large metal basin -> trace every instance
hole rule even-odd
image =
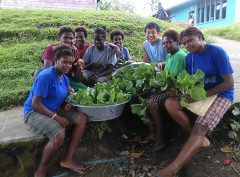
[[[119,117],[123,112],[125,104],[130,101],[131,98],[127,100],[120,103],[115,104],[111,105],[92,106],[77,104],[76,104],[70,101],[68,97],[67,96],[66,101],[70,104],[76,106],[77,110],[82,113],[84,113],[87,117],[89,122],[90,121],[99,121],[110,120]]]

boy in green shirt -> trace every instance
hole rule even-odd
[[[186,54],[179,48],[179,44],[180,40],[179,33],[178,31],[172,28],[170,28],[163,32],[162,39],[162,44],[164,51],[168,54],[166,60],[166,62],[161,62],[158,64],[158,68],[161,72],[163,70],[164,66],[171,70],[174,76],[176,76],[186,68],[186,59],[185,61]],[[165,106],[164,105],[165,101],[168,97],[167,93],[165,92],[157,95],[149,99],[148,103],[148,107],[151,114],[152,120],[154,124],[154,126],[151,124],[147,125],[149,126],[149,134],[146,138],[139,142],[141,144],[146,144],[152,141],[156,141],[155,145],[153,150],[154,152],[159,151],[165,148],[167,144],[163,133],[162,117],[161,115],[160,108]]]

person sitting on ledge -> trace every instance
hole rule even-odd
[[[159,36],[160,32],[160,28],[158,24],[154,22],[149,22],[145,27],[145,31],[146,41],[143,42],[143,47],[142,45],[143,51],[143,62],[149,63],[152,62],[157,62],[157,68],[160,63],[161,62],[165,62],[166,60],[166,55],[164,50],[162,46],[162,40]]]
[[[175,177],[180,168],[188,162],[194,154],[202,150],[212,147],[212,145],[205,135],[206,135],[207,131],[212,131],[218,124],[225,113],[232,104],[233,100],[234,88],[233,70],[229,61],[229,57],[225,51],[221,47],[203,42],[204,36],[200,29],[196,27],[189,27],[180,32],[180,40],[183,45],[190,53],[186,57],[186,66],[188,74],[195,74],[198,68],[199,69],[204,72],[205,76],[202,80],[206,88],[206,98],[217,94],[217,96],[203,117],[198,116],[198,117],[193,126],[190,122],[189,118],[180,105],[179,100],[174,97],[168,98],[165,102],[165,108],[176,122],[190,133],[190,136],[177,157],[172,163],[165,168],[157,172],[154,172],[148,176],[163,177]],[[188,103],[195,102],[191,97],[188,97]]]
[[[72,109],[73,108],[69,103],[62,107],[61,106],[71,90],[68,79],[65,75],[71,70],[73,59],[73,54],[70,47],[64,44],[54,48],[55,55],[54,66],[48,68],[39,73],[33,84],[30,94],[24,105],[24,121],[33,133],[40,135],[47,136],[49,140],[44,149],[40,165],[34,175],[34,177],[45,177],[45,171],[52,157],[63,143],[65,135],[64,129],[68,126],[72,126],[72,130],[69,147],[64,158],[60,163],[60,166],[70,169],[80,174],[83,174],[85,169],[80,165],[78,165],[72,160],[74,152],[83,134],[87,120],[85,115]]]
[[[83,57],[83,59],[86,64],[83,71],[83,76],[81,81],[86,85],[88,86],[92,86],[98,82],[108,82],[108,77],[106,76],[111,74],[113,70],[113,66],[117,63],[116,56],[114,53],[113,49],[108,45],[104,43],[106,39],[106,31],[102,28],[96,28],[93,34],[94,43],[95,45],[88,48],[85,53]]]
[[[131,58],[129,52],[127,48],[122,46],[122,45],[124,38],[124,33],[120,30],[116,29],[116,30],[111,31],[110,36],[110,38],[113,44],[117,45],[121,51],[121,56],[118,58],[121,59],[123,61],[125,61],[125,64],[130,64],[132,63]]]
[[[156,152],[162,150],[166,147],[167,143],[164,136],[163,125],[162,120],[163,118],[161,113],[163,108],[164,109],[165,109],[164,104],[166,100],[169,96],[167,95],[172,93],[170,92],[163,92],[161,90],[159,94],[158,91],[155,95],[151,96],[151,97],[148,101],[148,108],[150,112],[154,125],[150,124],[148,125],[149,129],[149,134],[146,138],[139,142],[141,144],[145,144],[149,142],[155,141],[155,145],[153,151]],[[185,69],[186,69],[186,58],[185,60],[186,55],[179,47],[180,40],[179,33],[178,31],[172,28],[169,28],[163,32],[162,39],[162,45],[165,52],[168,53],[166,60],[166,62],[160,62],[160,71],[162,71],[163,69],[164,64],[165,66],[164,71],[166,68],[170,69],[175,77]]]

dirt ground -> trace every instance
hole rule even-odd
[[[74,156],[74,160],[78,163],[83,162],[96,162],[92,164],[84,164],[88,172],[82,177],[146,177],[149,172],[164,168],[174,160],[187,140],[189,135],[186,131],[176,124],[166,112],[164,114],[165,135],[169,142],[167,147],[162,151],[155,153],[152,150],[154,144],[148,145],[141,145],[136,141],[141,137],[146,137],[148,133],[147,126],[143,124],[138,116],[131,113],[129,104],[127,104],[125,108],[122,116],[116,119],[108,121],[108,126],[113,130],[110,132],[104,131],[102,139],[101,140],[96,132],[96,126],[99,126],[99,122],[91,122],[87,124],[86,130],[82,140],[79,144]],[[190,161],[181,168],[178,174],[178,177],[235,177],[240,176],[240,147],[239,138],[235,139],[230,139],[228,136],[228,132],[230,128],[229,117],[238,121],[240,121],[240,117],[233,116],[230,109],[221,121],[219,125],[215,128],[213,132],[207,134],[207,136],[213,144],[213,148],[202,151],[194,155]],[[66,135],[66,140],[63,145],[53,159],[47,169],[46,177],[59,177],[63,176],[70,177],[80,176],[79,175],[59,166],[60,161],[64,155],[69,142],[67,133]],[[38,160],[34,163],[34,168],[25,169],[21,174],[21,176],[32,177],[40,162],[43,148],[46,143],[44,141],[36,154]],[[235,152],[229,152],[225,153],[220,150],[227,146]],[[142,154],[137,158],[132,157],[129,153]],[[13,170],[17,168],[22,168],[18,166],[16,167],[10,165],[6,168]],[[196,117],[192,114],[188,113],[194,123]],[[224,160],[230,160],[230,164],[223,165]],[[6,176],[7,173],[0,173],[0,176]]]

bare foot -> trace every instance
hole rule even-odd
[[[45,173],[39,172],[37,171],[39,170],[37,170],[34,175],[34,177],[45,177]]]
[[[151,133],[152,134],[150,134],[146,137],[138,142],[140,143],[138,144],[146,144],[150,143],[154,141],[156,141],[156,139],[155,135]]]
[[[203,142],[201,147],[206,147],[210,145],[210,141],[205,137],[204,136]]]
[[[155,177],[153,176],[158,175],[162,177],[175,177],[176,175],[176,173],[175,173],[169,169],[167,168],[169,167],[167,167],[163,169],[158,171],[151,174],[151,173],[147,175],[150,177]]]
[[[66,168],[72,169],[76,169],[76,170],[73,171],[80,173],[78,174],[83,174],[85,169],[82,165],[78,165],[72,161],[68,161],[70,162],[63,160],[60,162],[60,166]],[[79,167],[82,169],[77,169],[75,168],[79,168]]]

